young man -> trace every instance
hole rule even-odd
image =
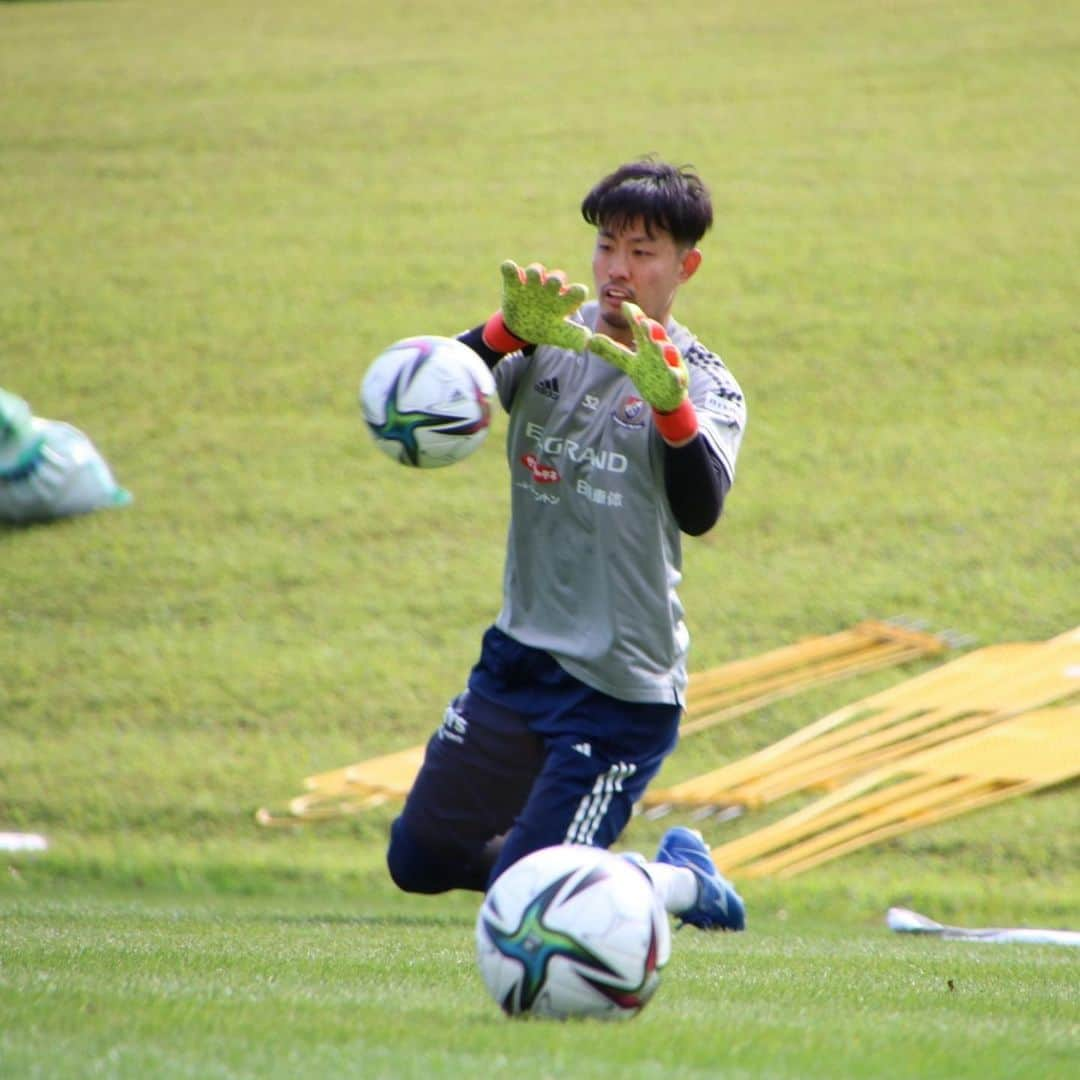
[[[681,579],[680,532],[699,536],[715,524],[732,481],[745,422],[744,396],[720,359],[670,317],[677,291],[701,266],[698,242],[713,222],[710,195],[695,173],[646,158],[623,166],[594,186],[582,204],[583,217],[596,231],[593,270],[598,300],[583,305],[588,290],[535,263],[525,270],[503,263],[503,307],[485,324],[460,336],[493,368],[501,401],[510,414],[506,449],[513,491],[502,606],[464,690],[449,706],[401,814],[392,826],[387,865],[397,885],[408,892],[435,893],[457,888],[484,890],[508,866],[531,851],[562,842],[608,847],[618,838],[651,778],[674,747],[687,679],[688,636],[676,587]],[[742,900],[717,871],[699,834],[680,826],[666,833],[648,873],[668,911],[701,928],[741,930],[745,924]]]

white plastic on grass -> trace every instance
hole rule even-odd
[[[936,936],[948,940],[979,941],[991,943],[1023,943],[1080,946],[1080,932],[1067,930],[1026,928],[967,928],[944,925],[907,908],[893,907],[887,911],[886,921],[889,928],[897,932]]]
[[[0,832],[0,851],[10,852],[33,851],[45,851],[48,846],[47,839],[39,834],[15,832]]]

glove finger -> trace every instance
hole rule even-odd
[[[650,345],[648,326],[649,320],[638,306],[629,301],[624,301],[621,307],[624,316],[627,320],[629,327],[634,338],[636,348],[639,353]]]
[[[592,335],[588,342],[588,350],[624,372],[628,371],[634,360],[634,354],[608,336],[602,333]]]
[[[524,279],[523,272],[519,266],[511,259],[507,259],[501,264],[500,269],[504,284],[504,287],[511,287],[523,283]]]
[[[588,297],[588,287],[578,282],[565,287],[563,294],[568,303],[573,301],[574,309],[581,305]]]
[[[531,286],[538,287],[542,285],[544,280],[544,269],[542,265],[538,263],[531,263],[524,271],[523,283]]]
[[[588,288],[579,282],[569,286],[562,280],[548,278],[544,283],[544,287],[551,298],[553,308],[568,313],[575,311],[588,297]]]

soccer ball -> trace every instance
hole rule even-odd
[[[488,891],[475,921],[478,965],[488,992],[507,1014],[556,1018],[593,1017],[606,1020],[632,1018],[645,1006],[659,986],[661,970],[670,957],[671,933],[668,918],[643,868],[620,856],[592,846],[567,844],[542,849],[519,860],[502,873]]]
[[[359,392],[363,414],[379,448],[395,460],[409,467],[428,468],[447,466],[465,458],[483,443],[489,430],[495,385],[491,372],[476,353],[457,339],[428,335],[399,340],[381,353],[366,372]]]

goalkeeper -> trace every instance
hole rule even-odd
[[[746,418],[743,394],[722,361],[670,316],[678,289],[695,275],[703,259],[698,243],[713,222],[709,193],[695,172],[648,158],[626,164],[599,182],[582,201],[582,215],[596,231],[592,264],[597,300],[556,271],[503,263],[503,305],[486,323],[459,336],[493,368],[501,402],[509,414],[507,453],[512,494],[502,607],[483,639],[480,657],[428,744],[422,768],[391,834],[387,866],[400,889],[434,894],[458,888],[483,891],[507,866],[536,849],[560,843],[612,846],[676,740],[687,681],[688,634],[676,589],[681,579],[681,534],[702,535],[716,523],[732,482]],[[700,834],[678,826],[666,833],[648,870],[669,911],[704,929],[743,929],[742,899],[716,869]]]

